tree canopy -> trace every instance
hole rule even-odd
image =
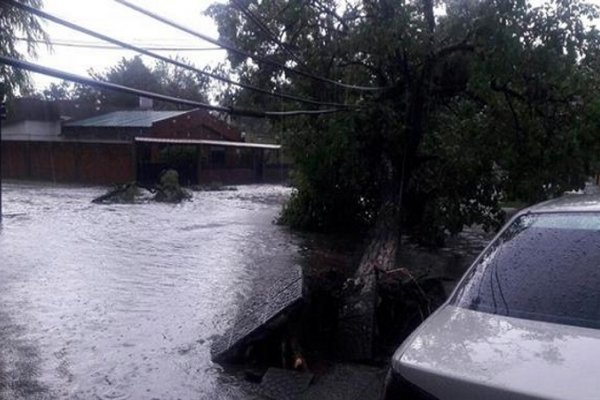
[[[0,51],[2,55],[12,57],[18,59],[23,59],[26,53],[31,56],[36,56],[36,42],[42,40],[47,40],[47,36],[37,18],[21,10],[5,5],[0,5]],[[4,85],[4,89],[10,97],[17,92],[25,93],[31,89],[30,83],[27,73],[19,69],[14,69],[4,65],[0,65],[0,80]],[[23,3],[31,7],[41,8],[42,4],[42,0],[22,0]]]
[[[587,177],[596,172],[599,146],[600,100],[598,93],[598,33],[589,23],[598,17],[598,8],[581,0],[552,0],[538,7],[525,0],[368,0],[340,3],[334,0],[262,0],[231,0],[228,4],[214,5],[209,11],[218,23],[221,38],[239,47],[333,80],[386,88],[378,92],[353,91],[288,73],[230,54],[229,62],[243,80],[317,99],[359,105],[347,113],[299,119],[277,127],[295,161],[297,191],[284,210],[282,221],[301,228],[329,230],[371,226],[384,216],[428,244],[440,244],[445,235],[459,231],[466,224],[481,223],[494,228],[501,220],[500,202],[510,200],[534,202],[582,187]],[[273,102],[242,91],[236,94],[237,101]]]
[[[192,72],[180,69],[161,61],[149,66],[144,63],[141,57],[135,56],[129,59],[123,58],[115,65],[101,72],[90,70],[89,74],[95,79],[131,87],[137,89],[164,94],[196,101],[207,102],[207,97],[209,81],[206,77]],[[100,90],[84,85],[63,83],[59,84],[52,84],[42,92],[42,96],[50,100],[63,99],[73,99],[115,107],[124,108],[134,108],[138,106],[138,97],[112,91]],[[156,102],[155,108],[166,109],[174,107],[171,103]],[[185,62],[189,64],[186,60],[178,59]]]
[[[99,72],[92,69],[88,72],[94,79],[122,85],[134,88],[202,102],[208,102],[209,80],[204,76],[188,71],[180,69],[161,61],[149,66],[145,64],[139,55],[131,58],[123,58],[115,65]],[[100,90],[86,85],[76,84],[63,81],[59,83],[53,83],[36,95],[47,100],[78,100],[84,102],[117,108],[136,108],[139,104],[139,97],[112,91]],[[176,106],[170,103],[160,102],[155,102],[154,108],[161,109],[171,109]],[[189,64],[189,60],[179,59]]]

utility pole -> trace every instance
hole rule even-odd
[[[6,96],[5,91],[4,84],[0,83],[0,225],[2,222],[2,134],[1,121],[4,121],[6,118]]]

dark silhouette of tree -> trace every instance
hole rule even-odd
[[[16,9],[0,2],[0,54],[18,59],[24,59],[25,55],[36,56],[36,43],[41,40],[47,40],[47,36],[42,26],[37,18],[24,11]],[[27,73],[19,69],[14,69],[4,65],[0,65],[0,80],[4,85],[4,89],[9,97],[19,93],[24,94],[31,91],[31,86]],[[23,3],[31,7],[42,8],[42,0],[22,0]],[[26,45],[23,51],[20,43]],[[19,39],[25,39],[24,43]]]
[[[433,0],[365,0],[341,4],[333,0],[288,1],[276,0],[258,2],[238,0],[212,7],[209,12],[218,23],[221,38],[243,49],[336,80],[366,86],[382,86],[388,89],[375,93],[346,90],[252,62],[235,54],[228,55],[232,68],[243,80],[322,100],[351,103],[361,106],[356,111],[327,116],[287,120],[276,126],[296,164],[295,185],[298,190],[284,210],[282,221],[296,227],[321,230],[343,230],[356,227],[371,228],[376,243],[387,243],[385,250],[369,247],[367,260],[393,264],[401,229],[426,243],[439,246],[446,235],[460,231],[465,224],[480,223],[493,228],[501,222],[500,201],[517,199],[531,203],[582,186],[596,163],[598,151],[598,33],[583,22],[598,17],[597,7],[581,1],[551,1],[537,8],[526,0],[448,0],[434,3],[446,12],[435,12]],[[234,101],[267,104],[273,101],[241,90],[230,96]]]
[[[96,79],[147,91],[156,92],[176,97],[204,102],[208,102],[207,95],[209,82],[206,77],[195,73],[178,68],[164,62],[159,62],[148,67],[138,55],[129,59],[123,58],[115,65],[102,72],[90,70],[89,74]],[[71,99],[107,107],[127,109],[137,108],[139,104],[139,97],[110,91],[99,90],[88,86],[63,82],[59,84],[53,84],[43,91],[42,97],[51,100]],[[177,106],[162,102],[155,102],[154,109],[171,109]],[[188,60],[180,60],[189,64]]]

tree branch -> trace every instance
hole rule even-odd
[[[451,45],[445,47],[437,51],[434,57],[437,59],[441,59],[450,55],[457,52],[472,52],[475,50],[475,46],[467,43],[466,38],[464,41]]]
[[[378,75],[381,71],[377,68],[371,65],[369,65],[361,61],[357,60],[351,60],[353,61],[348,61],[340,62],[337,67],[344,68],[345,68],[349,66],[359,66],[364,68],[376,75]]]
[[[498,84],[496,79],[492,79],[490,83],[490,88],[495,91],[498,92],[506,93],[526,103],[528,103],[528,102],[525,96],[518,92],[510,88],[509,88],[507,84],[505,84],[501,86]]]
[[[511,112],[515,129],[516,136],[520,146],[521,147],[523,139],[523,130],[520,123],[518,116],[514,107],[512,103],[511,98],[507,92],[504,92],[504,96],[507,103]]]
[[[263,33],[265,35],[266,39],[271,41],[278,45],[282,49],[294,60],[301,66],[305,66],[304,61],[298,56],[284,43],[280,39],[266,24],[262,22],[258,16],[257,16],[247,7],[239,0],[229,0],[234,4],[236,8],[240,10],[245,17],[251,22],[255,24]]]
[[[340,23],[344,29],[344,30],[348,31],[349,27],[346,22],[344,18],[340,16],[334,11],[330,9],[325,6],[318,0],[313,0],[313,4],[317,7],[319,11],[323,12],[328,15],[332,17]]]
[[[433,0],[422,0],[423,6],[423,10],[425,21],[427,25],[427,28],[432,40],[433,40],[433,35],[435,31],[435,17],[434,13]]]

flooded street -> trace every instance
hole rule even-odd
[[[238,191],[194,193],[193,200],[176,205],[150,203],[137,205],[93,205],[90,200],[105,192],[104,188],[58,187],[11,183],[3,185],[4,219],[0,234],[0,399],[240,399],[244,396],[223,378],[219,367],[210,361],[210,345],[215,336],[224,333],[235,315],[239,302],[248,296],[253,283],[266,268],[289,268],[298,252],[298,240],[284,229],[272,223],[290,189],[274,186],[241,186]]]

